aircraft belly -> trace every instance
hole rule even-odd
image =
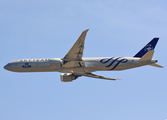
[[[84,67],[72,67],[70,68],[66,67],[62,67],[61,70],[61,72],[66,73],[83,73],[81,74],[85,73],[85,71]]]

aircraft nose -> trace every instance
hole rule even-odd
[[[4,69],[6,69],[7,71],[8,66],[6,65],[5,64]]]
[[[4,69],[9,70],[10,69],[9,64],[8,64],[4,66]]]

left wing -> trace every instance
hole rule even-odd
[[[96,78],[109,80],[118,80],[120,79],[110,78],[98,75],[91,73],[85,73],[83,76]]]
[[[84,66],[84,62],[82,60],[83,53],[84,47],[84,43],[86,36],[87,33],[89,29],[86,30],[82,32],[82,33],[75,43],[69,51],[62,60],[64,61],[64,65],[62,66],[67,67],[77,67]]]
[[[63,59],[67,61],[75,60],[79,60],[77,61],[82,60],[84,45],[84,43],[86,35],[89,29],[86,30],[82,32],[82,33],[75,43],[69,51],[65,56]]]

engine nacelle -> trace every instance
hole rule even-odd
[[[79,77],[75,76],[71,73],[62,73],[61,76],[61,81],[64,82],[71,82]]]
[[[49,63],[50,67],[61,67],[62,62],[61,59],[53,58],[49,60]]]

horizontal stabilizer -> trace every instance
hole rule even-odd
[[[149,51],[139,60],[140,62],[145,61],[151,61],[154,53],[154,50],[150,50],[152,51]]]
[[[150,64],[150,66],[159,67],[160,68],[164,68],[164,67],[154,63],[155,64]]]

